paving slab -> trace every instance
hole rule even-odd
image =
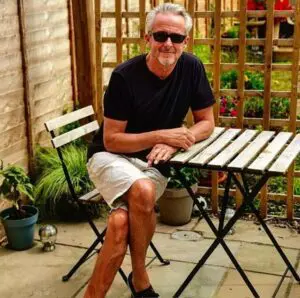
[[[236,270],[230,269],[227,274],[223,282],[214,298],[222,298],[226,297],[235,298],[252,298],[253,296],[251,292],[240,275]],[[246,272],[246,274],[260,296],[264,298],[271,298],[280,280],[280,276],[249,272]],[[285,297],[285,293],[287,290],[289,282],[289,278],[285,278],[279,292],[276,297],[281,298]],[[290,298],[295,298],[300,296],[290,296]]]
[[[293,280],[293,281],[290,292],[288,297],[293,298],[300,297],[300,284],[295,280]]]
[[[191,271],[194,265],[186,263],[173,261],[169,266],[162,266],[156,263],[152,263],[148,269],[149,276],[153,287],[163,298],[171,298],[177,290],[180,285]],[[180,297],[199,298],[207,298],[212,297],[218,288],[221,281],[223,280],[226,270],[225,268],[210,266],[204,266],[202,269],[194,278]],[[116,276],[111,288],[107,295],[107,298],[130,298],[130,292],[120,277]],[[78,298],[83,298],[85,288],[75,297]],[[122,266],[127,270],[126,266]]]
[[[160,293],[161,297],[166,298],[172,297],[178,289],[181,284],[192,270],[194,265],[189,263],[172,261],[169,266],[161,266],[156,263],[151,266],[150,265],[149,274],[152,283],[156,290]],[[210,266],[204,265],[198,273],[194,277],[190,284],[187,287],[180,297],[187,298],[206,298],[213,297],[218,288],[220,283],[223,279],[227,269],[215,266]]]
[[[214,241],[211,239],[203,239],[203,238],[199,241],[185,241],[172,239],[170,235],[166,234],[154,233],[153,241],[159,250],[163,257],[167,259],[185,262],[196,263],[200,260],[201,257],[212,243]],[[207,261],[206,265],[229,266],[231,262],[227,255],[220,245],[213,253]],[[227,243],[233,254],[236,254],[240,246],[240,242],[231,242]],[[153,252],[149,248],[147,256],[154,256]]]
[[[212,232],[205,219],[203,217],[196,225],[194,228],[194,231],[197,231],[202,233],[205,238],[215,238],[215,236],[213,232]],[[215,218],[211,218],[212,221],[215,226],[218,227],[219,220],[218,219],[214,217]]]
[[[191,221],[184,225],[177,226],[173,226],[167,225],[161,222],[160,223],[160,218],[158,215],[157,219],[156,232],[163,233],[168,233],[170,234],[176,231],[181,230],[193,230],[194,228],[198,223],[198,218],[192,218]]]
[[[235,225],[235,233],[232,235],[227,235],[225,239],[232,240],[241,241],[253,243],[259,243],[272,245],[271,241],[264,230],[261,226],[256,224],[252,221],[239,220]],[[288,228],[283,228],[277,227],[272,224],[268,224],[269,228],[280,245],[286,247],[300,249],[300,234],[297,234],[297,232]],[[215,237],[215,236],[204,219],[202,219],[196,226],[194,230],[202,232],[204,237]],[[216,227],[218,226],[218,219],[214,218],[212,220]]]
[[[83,264],[68,282],[62,282],[61,277],[66,274],[83,253],[82,249],[67,246],[57,245],[55,250],[47,253],[42,251],[40,242],[34,247],[25,251],[14,251],[1,247],[0,250],[0,297],[11,298],[29,297],[36,298],[38,297],[61,298],[71,297],[88,279],[91,274],[94,262],[92,258]]]
[[[258,272],[265,273],[282,275],[286,269],[286,265],[277,251],[274,247],[264,245],[260,245],[249,243],[242,243],[240,248],[237,254],[235,255],[242,268],[245,270],[257,271]],[[294,249],[283,249],[286,255],[293,266],[295,266],[299,252]],[[288,276],[291,274],[288,272]]]

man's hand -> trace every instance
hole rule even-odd
[[[179,127],[181,128],[168,129],[162,132],[164,133],[164,134],[162,143],[167,144],[172,147],[174,147],[181,148],[186,150],[194,144],[196,140],[194,135],[191,131],[191,130],[185,127]]]
[[[148,161],[148,166],[152,166],[152,164],[157,164],[160,162],[165,162],[171,158],[173,154],[177,151],[177,148],[164,144],[158,144],[154,146],[151,151],[146,157]]]

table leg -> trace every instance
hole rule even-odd
[[[213,252],[218,245],[221,244],[227,254],[254,296],[255,297],[259,297],[259,296],[252,284],[241,267],[225,242],[223,238],[225,237],[228,232],[243,213],[243,207],[242,205],[235,214],[223,229],[223,224],[217,230],[210,218],[199,202],[198,203],[197,197],[189,186],[186,182],[184,176],[180,173],[179,169],[175,168],[176,173],[178,177],[187,190],[192,199],[199,209],[202,215],[212,230],[216,237],[215,241],[212,244],[196,265],[183,283],[176,292],[173,297],[179,297],[184,290],[199,270],[204,264],[209,257]],[[226,183],[225,196],[225,208],[222,204],[222,211],[226,210],[226,208],[228,201],[231,173],[228,178],[230,180]],[[223,221],[224,223],[224,213],[223,215]]]
[[[226,181],[224,195],[222,203],[221,211],[219,219],[219,229],[218,227],[219,232],[223,229],[224,225],[224,223],[225,215],[229,199],[229,194],[231,179],[232,175],[229,171],[228,176]]]

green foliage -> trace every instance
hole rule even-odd
[[[296,195],[300,195],[300,178],[295,178],[294,181],[294,194]]]
[[[237,72],[236,70],[232,70],[232,71],[223,72],[221,75],[221,88],[224,89],[236,89],[237,87]]]
[[[263,73],[259,72],[255,72],[245,71],[245,89],[252,90],[264,90],[264,78]]]
[[[128,44],[130,45],[126,45],[123,49],[122,57],[124,61],[132,58],[141,54],[140,47],[138,44]]]
[[[240,30],[239,26],[234,26],[230,27],[227,31],[222,34],[222,37],[229,38],[239,38],[239,30]]]
[[[56,150],[51,148],[38,148],[36,156],[36,162],[38,175],[35,192],[36,200],[37,204],[47,206],[47,211],[50,216],[54,216],[56,212],[56,206],[60,200],[67,200],[71,196],[69,188]],[[64,160],[68,169],[76,193],[80,195],[85,193],[92,189],[92,186],[88,176],[86,165],[87,148],[83,146],[67,145],[63,151]]]
[[[210,63],[212,60],[212,54],[211,47],[207,45],[194,45],[193,50],[194,54],[204,63]]]
[[[244,80],[245,78],[245,89],[250,90],[263,90],[264,88],[264,78],[262,73],[258,72],[253,72],[247,71],[246,70]],[[236,89],[237,87],[237,81],[238,77],[237,72],[236,70],[233,70],[222,73],[221,78],[221,88],[226,89]]]
[[[70,123],[64,126],[59,129],[59,135],[66,133],[81,126],[78,120],[74,122]],[[72,140],[72,144],[77,146],[81,146],[86,144],[83,139],[84,138],[79,138],[73,141]]]
[[[222,46],[221,58],[221,62],[224,63],[236,63],[238,60],[238,47],[236,46]]]
[[[292,86],[292,72],[290,71],[272,71],[271,89],[275,91],[282,91],[291,90]]]
[[[196,183],[198,183],[200,176],[201,175],[199,169],[187,167],[184,167],[180,169],[180,173],[184,176],[186,180],[188,185],[190,186]],[[167,188],[184,188],[184,187],[179,179],[177,178],[175,169],[173,168],[171,168],[170,173],[171,174],[168,183]]]
[[[5,169],[3,166],[3,161],[1,160],[0,174],[3,178],[2,184],[0,186],[0,195],[4,195],[6,199],[12,201],[14,210],[14,217],[19,218],[23,218],[27,216],[24,210],[22,210],[22,201],[20,198],[20,194],[26,195],[30,200],[34,200],[33,194],[34,190],[34,186],[31,184],[30,179],[22,167],[15,165],[8,165]]]
[[[264,103],[263,98],[259,97],[251,97],[245,101],[244,112],[244,116],[247,117],[254,117],[258,118],[263,116]]]
[[[288,98],[272,98],[271,105],[271,116],[272,118],[283,119],[289,118],[290,110],[290,102]]]
[[[286,178],[280,176],[278,177],[273,177],[269,179],[268,186],[268,190],[269,192],[278,193],[286,193],[287,182]]]

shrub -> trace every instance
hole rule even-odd
[[[52,148],[38,148],[36,156],[37,176],[35,192],[36,203],[44,212],[46,217],[54,217],[58,216],[64,219],[83,219],[83,216],[78,208],[77,204],[73,203],[68,185],[56,150]],[[79,196],[89,191],[93,188],[91,181],[89,179],[86,166],[86,162],[87,150],[86,146],[82,146],[68,145],[63,151],[64,159],[77,195]],[[99,208],[97,207],[95,210],[97,216]]]

